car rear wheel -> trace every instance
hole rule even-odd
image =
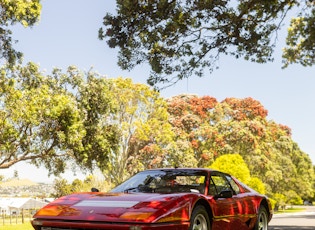
[[[190,226],[189,230],[211,230],[211,226],[208,213],[204,207],[205,206],[199,205],[194,209],[192,213],[190,222]]]
[[[259,209],[257,221],[255,225],[255,226],[254,230],[267,230],[268,228],[268,216],[266,208],[263,206],[262,205]]]

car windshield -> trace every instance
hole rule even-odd
[[[206,172],[194,170],[149,170],[138,173],[112,190],[110,192],[131,192],[154,193],[172,193],[187,192],[204,193],[205,184],[206,176]]]

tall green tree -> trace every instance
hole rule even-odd
[[[76,144],[77,140],[83,136],[81,117],[75,98],[53,78],[43,75],[40,71],[38,66],[29,62],[26,66],[16,66],[10,69],[4,66],[0,69],[0,168],[7,168],[21,161],[27,161],[38,166],[42,164],[46,166],[50,174],[56,174],[64,172],[67,160],[71,159],[72,155],[68,150],[68,144]]]
[[[104,172],[104,176],[115,184],[121,182],[137,171],[156,166],[164,159],[161,156],[161,146],[167,145],[172,141],[173,135],[170,124],[168,122],[168,116],[166,104],[164,99],[160,97],[159,93],[144,84],[134,83],[129,79],[118,78],[116,79],[110,79],[111,85],[110,91],[113,95],[112,104],[117,108],[117,113],[108,118],[108,122],[119,126],[118,131],[119,145],[117,151],[112,151],[107,162],[98,162],[98,167]],[[153,149],[156,154],[152,155]]]
[[[202,167],[208,163],[210,152],[209,148],[202,148],[199,142],[204,142],[203,139],[210,139],[213,131],[207,129],[207,134],[203,137],[197,133],[203,130],[203,123],[210,120],[210,116],[211,112],[215,107],[218,102],[214,97],[206,96],[200,98],[195,95],[179,95],[168,99],[167,101],[168,105],[168,111],[170,115],[170,119],[169,120],[172,126],[173,131],[176,135],[174,143],[165,151],[168,152],[168,160],[171,164],[171,166],[186,167]]]
[[[52,192],[51,196],[54,198],[58,198],[73,193],[71,186],[66,179],[61,178],[59,179],[55,179],[54,182],[54,192]]]
[[[219,103],[214,98],[208,97],[199,97],[192,95],[179,95],[168,100],[170,120],[177,137],[188,147],[189,151],[181,153],[189,156],[196,167],[205,167],[213,163],[217,158],[226,154],[239,153],[247,164],[252,176],[261,179],[265,185],[267,194],[280,193],[285,194],[286,191],[292,190],[298,193],[302,198],[308,198],[313,196],[313,187],[315,177],[311,161],[308,155],[301,151],[298,146],[291,138],[291,130],[286,126],[267,120],[268,111],[257,101],[251,98],[240,99],[234,98],[228,98]],[[299,187],[303,185],[303,191]]]
[[[41,11],[41,7],[40,0],[1,0],[0,3],[0,58],[5,60],[11,65],[15,64],[17,60],[20,60],[22,56],[21,52],[17,51],[13,48],[13,44],[16,42],[12,37],[12,32],[9,27],[18,23],[26,27],[33,26],[39,19]]]
[[[102,167],[108,164],[112,152],[118,151],[119,123],[115,123],[111,122],[111,117],[115,116],[116,110],[116,106],[113,101],[115,96],[112,92],[112,84],[110,80],[93,71],[83,72],[75,67],[69,67],[67,73],[63,74],[60,70],[55,70],[54,76],[64,82],[71,90],[71,92],[76,100],[78,108],[80,112],[80,118],[82,123],[82,127],[79,127],[84,133],[82,137],[79,136],[75,138],[76,142],[72,143],[68,141],[68,149],[72,151],[76,163],[82,167],[90,170],[96,167]]]
[[[267,120],[268,111],[258,102],[250,98],[244,99],[227,98],[219,104],[224,108],[224,114],[216,125],[221,136],[221,145],[215,150],[220,154],[226,154],[233,150],[242,155],[250,170],[252,175],[261,179],[266,185],[267,193],[270,194],[277,192],[283,192],[293,189],[303,197],[308,197],[312,195],[311,184],[303,183],[304,187],[304,191],[300,192],[297,186],[300,186],[300,180],[313,181],[314,173],[310,170],[312,166],[309,156],[300,150],[297,145],[292,139],[289,127]],[[298,171],[304,171],[304,174],[299,174]],[[300,156],[298,159],[294,155]]]
[[[150,85],[159,86],[159,84],[173,84],[182,79],[192,75],[203,76],[205,68],[211,70],[217,68],[216,62],[221,55],[231,55],[237,58],[243,58],[254,62],[263,63],[273,60],[272,55],[277,37],[277,33],[289,11],[298,8],[299,13],[298,17],[292,19],[287,42],[288,46],[284,53],[285,66],[289,63],[296,62],[300,60],[302,64],[309,65],[314,64],[314,12],[315,6],[312,0],[281,0],[259,1],[254,0],[238,1],[227,0],[223,1],[203,0],[158,0],[146,1],[122,0],[117,2],[116,15],[106,14],[103,22],[104,26],[99,31],[99,39],[106,39],[109,47],[119,49],[118,64],[121,68],[129,70],[145,62],[151,66],[151,74],[147,80]]]

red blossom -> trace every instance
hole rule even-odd
[[[196,149],[199,147],[199,144],[197,140],[192,140],[191,143],[192,147]]]
[[[209,160],[210,158],[208,154],[204,153],[202,155],[201,153],[201,158],[205,160]]]

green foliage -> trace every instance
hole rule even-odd
[[[67,75],[68,76],[67,80],[71,82],[72,87],[75,89],[77,105],[80,111],[82,124],[83,124],[82,131],[84,131],[84,136],[77,138],[78,142],[68,145],[68,148],[72,150],[77,163],[82,166],[92,170],[95,165],[106,165],[110,158],[111,153],[117,151],[118,147],[118,138],[117,123],[110,122],[110,118],[115,115],[115,109],[113,103],[113,95],[111,92],[111,84],[109,80],[93,72],[83,73],[78,70],[74,67],[69,67]],[[63,75],[59,73],[60,77]]]
[[[284,209],[286,205],[286,199],[285,195],[279,193],[275,193],[273,196],[273,198],[276,202],[275,206],[275,210]]]
[[[186,0],[160,1],[162,0],[142,1],[124,0],[117,2],[116,15],[106,14],[103,23],[104,27],[99,29],[99,39],[107,39],[108,46],[112,48],[119,48],[118,64],[123,69],[131,69],[145,62],[151,66],[151,75],[147,80],[150,85],[158,87],[158,84],[173,84],[182,79],[187,78],[192,75],[203,76],[205,68],[212,71],[217,67],[216,62],[221,55],[231,55],[237,58],[242,58],[255,62],[262,63],[273,60],[272,55],[276,40],[273,40],[288,12],[296,7],[300,7],[300,13],[303,17],[302,23],[298,23],[293,19],[287,42],[290,48],[285,51],[284,57],[290,61],[302,58],[301,63],[307,65],[312,65],[314,58],[314,32],[314,2],[307,0],[300,1],[294,0],[256,1],[208,1],[200,0],[196,1]]]
[[[226,154],[217,158],[209,167],[209,168],[216,169],[223,172],[230,174],[235,177],[239,179],[240,181],[244,183],[248,183],[250,180],[250,172],[246,164],[241,155],[237,154]]]
[[[299,195],[297,194],[298,193],[292,190],[290,190],[285,193],[286,200],[286,204],[295,205],[303,205],[303,201]]]
[[[228,98],[220,102],[209,96],[179,95],[167,100],[162,99],[158,92],[145,85],[133,83],[130,79],[108,79],[92,71],[85,73],[80,71],[75,67],[69,67],[65,73],[58,69],[53,70],[51,75],[44,75],[34,63],[29,63],[25,66],[1,67],[0,74],[0,168],[7,168],[21,161],[28,161],[37,166],[44,165],[50,173],[57,175],[64,172],[65,168],[73,164],[88,170],[99,169],[103,172],[108,188],[119,183],[139,170],[160,167],[207,167],[225,156],[223,163],[217,166],[222,172],[226,170],[261,193],[266,193],[279,203],[278,194],[292,197],[284,203],[300,203],[301,199],[314,200],[314,167],[308,155],[300,150],[298,146],[291,138],[291,130],[286,126],[267,120],[267,110],[257,101],[251,98],[240,99]],[[71,191],[86,189],[81,182],[75,181]],[[66,186],[64,193],[69,193]]]
[[[266,194],[266,190],[265,186],[266,187],[262,181],[262,180],[256,177],[251,177],[249,181],[248,180],[247,185],[256,191],[262,194]]]
[[[134,83],[129,79],[118,78],[116,79],[111,79],[111,88],[109,89],[113,96],[111,102],[118,112],[107,119],[112,124],[119,124],[118,133],[119,145],[116,151],[112,151],[108,162],[98,162],[98,167],[103,171],[106,178],[116,184],[121,182],[136,172],[147,168],[154,167],[159,164],[162,158],[159,158],[161,146],[166,145],[172,140],[173,136],[170,125],[168,122],[168,117],[165,100],[160,97],[158,92],[143,84],[138,84]],[[156,155],[152,155],[153,148]]]
[[[66,179],[55,179],[54,184],[54,190],[55,192],[50,195],[54,198],[58,198],[72,193],[72,191],[71,187],[68,183]]]
[[[247,165],[240,154],[226,154],[217,158],[209,167],[209,168],[216,169],[223,172],[227,173],[235,177],[255,190],[260,193],[264,195],[266,191],[263,183],[259,178],[255,177],[251,177],[250,172]]]
[[[271,204],[272,210],[277,210],[275,209],[276,207],[277,201],[276,200],[269,197],[270,202]]]
[[[215,130],[213,133],[204,122],[205,121],[209,121],[210,117],[209,118],[210,111],[214,108],[217,103],[216,99],[208,96],[198,98],[197,96],[189,95],[178,95],[167,100],[170,117],[169,121],[173,127],[173,131],[175,134],[175,142],[171,145],[167,146],[165,152],[169,153],[168,158],[169,156],[168,162],[173,162],[172,166],[179,166],[202,167],[207,164],[210,159],[211,161],[211,150],[206,143],[207,140],[212,141],[215,135]],[[181,159],[190,159],[188,162]],[[205,132],[205,137],[200,133]],[[185,158],[181,157],[185,155]]]
[[[104,192],[109,190],[111,185],[105,181],[101,179],[91,175],[88,175],[83,181],[79,179],[75,179],[74,181],[70,182],[64,179],[60,178],[59,179],[55,179],[53,184],[54,190],[55,192],[51,194],[53,198],[58,198],[62,196],[68,195],[73,193],[84,192],[90,192],[92,188],[96,188]]]
[[[152,155],[150,148],[155,147],[156,151],[169,144],[173,138],[165,101],[160,97],[159,93],[142,84],[135,84],[129,79],[107,79],[94,72],[83,73],[75,67],[69,67],[66,73],[58,69],[54,69],[51,76],[44,76],[37,65],[30,63],[26,67],[18,66],[11,69],[5,67],[1,68],[0,95],[1,137],[0,148],[2,152],[0,168],[6,168],[20,161],[30,160],[34,164],[38,166],[44,164],[50,173],[57,175],[63,172],[68,163],[75,163],[83,168],[90,170],[97,168],[104,172],[107,180],[116,184],[120,182],[132,174],[147,167],[154,167],[160,164],[156,156]],[[147,146],[150,141],[154,141],[154,145]]]
[[[191,163],[198,167],[205,167],[210,165],[221,156],[233,153],[239,153],[245,162],[251,174],[252,178],[259,178],[263,183],[263,185],[254,180],[248,182],[255,189],[272,197],[274,193],[278,193],[285,194],[286,191],[292,190],[298,193],[304,199],[310,199],[314,197],[314,181],[315,175],[311,160],[308,155],[301,151],[298,146],[291,138],[291,130],[286,126],[267,120],[267,111],[259,102],[249,98],[242,99],[228,98],[219,103],[214,98],[206,97],[199,97],[191,95],[179,95],[168,100],[170,118],[170,122],[176,135],[175,145],[178,144],[177,151],[177,155],[183,154],[190,155]],[[262,186],[266,186],[264,192]]]
[[[291,19],[290,27],[288,29],[288,35],[286,41],[286,46],[283,51],[284,68],[293,63],[298,63],[304,66],[312,66],[315,61],[315,52],[314,48],[315,40],[315,30],[314,26],[315,22],[315,5],[313,1],[308,1],[303,11],[295,18]]]
[[[275,204],[275,208],[276,210],[281,209],[286,209],[284,208],[288,205],[302,205],[303,203],[303,201],[298,193],[292,190],[288,190],[282,194],[278,193],[276,193],[273,195],[273,199],[274,199],[276,203]]]
[[[175,137],[179,139],[169,144],[162,149],[164,149],[163,154],[160,154],[160,158],[165,160],[162,161],[160,160],[162,164],[160,164],[160,167],[194,167],[198,164],[198,160],[195,158],[193,149],[191,147],[190,143],[177,137]]]
[[[9,26],[14,24],[19,23],[26,27],[34,25],[39,19],[41,10],[40,0],[31,0],[33,1],[25,0],[1,0],[0,5],[0,45],[1,43],[0,50],[0,58],[3,58],[11,65],[15,64],[17,60],[20,60],[23,54],[14,50],[12,46],[15,41],[13,41],[11,36],[12,32],[9,28]]]
[[[44,164],[50,173],[57,174],[64,171],[66,162],[72,156],[68,151],[67,145],[76,141],[77,139],[72,137],[82,137],[82,124],[80,118],[80,113],[76,106],[76,102],[74,97],[68,94],[66,90],[51,77],[42,75],[37,65],[30,63],[24,67],[18,65],[10,70],[5,66],[0,69],[1,74],[0,79],[1,88],[0,93],[0,140],[1,161],[0,168],[7,168],[20,161],[29,161],[36,165]]]

